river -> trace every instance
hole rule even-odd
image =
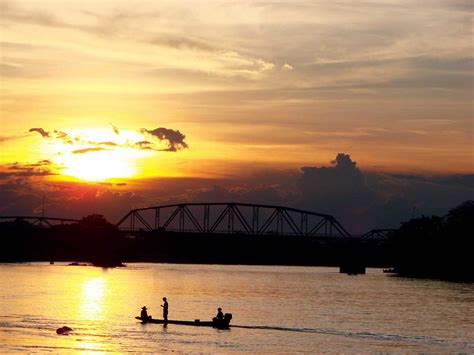
[[[385,274],[379,269],[368,269],[366,275],[350,276],[339,273],[337,268],[310,267],[153,264],[131,263],[126,268],[104,269],[87,266],[68,266],[64,263],[30,263],[26,264],[0,264],[0,352],[157,352],[214,353],[247,352],[251,353],[340,352],[474,352],[474,284],[400,278]],[[163,295],[169,300],[169,319],[210,319],[215,315],[217,306],[234,315],[231,330],[219,330],[211,328],[173,325],[142,324],[134,319],[143,305],[147,305],[150,314],[156,318],[160,317]],[[74,329],[69,335],[57,335],[55,330],[64,325]]]

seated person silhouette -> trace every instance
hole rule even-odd
[[[216,317],[213,318],[213,321],[218,321],[220,322],[224,320],[224,315],[222,311],[222,308],[217,308],[218,312],[216,316]]]
[[[151,319],[151,315],[150,317],[147,312],[147,308],[148,307],[144,306],[143,305],[140,316],[142,320],[143,321],[147,321],[145,320]]]

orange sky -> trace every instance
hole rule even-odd
[[[32,164],[47,160],[64,179],[102,180],[108,178],[143,178],[166,176],[212,177],[233,175],[244,166],[250,170],[260,166],[295,168],[306,165],[327,163],[339,152],[351,153],[363,168],[373,170],[415,172],[464,173],[473,171],[473,80],[472,7],[469,2],[433,1],[316,2],[312,1],[284,2],[169,1],[151,2],[115,1],[9,1],[1,0],[1,38],[1,164]],[[147,137],[140,130],[166,128],[184,134],[186,146],[171,152],[166,137]],[[62,132],[79,138],[75,144],[65,144],[61,139],[42,136],[30,128],[41,128],[47,132]],[[131,144],[155,138],[153,149],[137,149]],[[101,143],[112,140],[117,146],[89,144],[93,141]],[[114,136],[113,126],[120,131]],[[83,149],[85,153],[71,153]]]

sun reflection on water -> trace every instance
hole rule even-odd
[[[105,285],[105,280],[102,278],[95,278],[87,280],[83,285],[82,290],[82,301],[81,310],[85,319],[101,319],[102,317],[104,295]]]

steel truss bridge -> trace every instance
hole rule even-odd
[[[223,234],[272,235],[288,235],[305,236],[350,238],[351,236],[337,220],[331,215],[278,206],[241,203],[188,203],[184,204],[174,204],[135,209],[128,212],[116,225],[120,229],[128,232],[162,230],[180,232],[208,234]]]
[[[383,241],[388,240],[392,233],[393,233],[397,230],[395,229],[374,229],[359,237],[363,240],[374,239]]]
[[[318,237],[335,237],[356,239],[362,241],[386,241],[396,229],[374,229],[362,235],[351,235],[345,229],[332,215],[279,206],[239,203],[188,203],[157,206],[130,210],[116,225],[122,231],[132,233],[140,231],[151,231],[156,230],[189,233],[214,234],[272,235],[288,235]],[[4,221],[23,220],[42,227],[48,227],[59,224],[76,223],[79,219],[38,216],[0,216],[0,222]]]
[[[79,221],[78,219],[62,218],[55,217],[33,216],[0,216],[0,221],[5,220],[5,221],[14,220],[22,220],[27,221],[34,225],[45,226],[50,226],[60,224],[70,223],[74,223]]]

